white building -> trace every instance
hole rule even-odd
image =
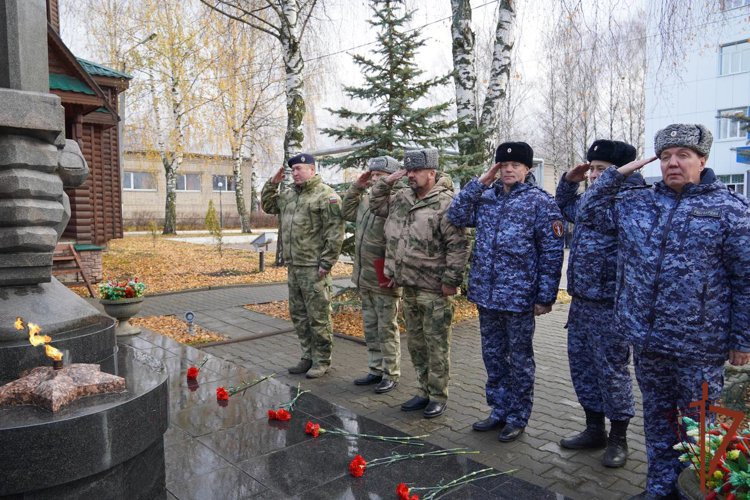
[[[678,74],[672,70],[672,62],[665,63],[659,72],[656,64],[659,54],[659,40],[654,36],[649,38],[648,47],[649,65],[646,86],[645,157],[654,156],[653,137],[658,130],[672,123],[700,123],[708,127],[715,137],[707,164],[726,185],[744,194],[748,194],[750,164],[737,162],[737,148],[747,147],[748,134],[741,131],[738,123],[718,116],[730,113],[741,113],[747,116],[750,102],[750,24],[747,20],[750,13],[750,0],[724,0],[724,12],[696,30],[700,32],[690,48]],[[644,167],[644,176],[649,184],[662,179],[658,160]],[[656,26],[650,26],[649,34],[656,33]]]

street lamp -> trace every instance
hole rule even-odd
[[[223,217],[222,198],[222,193],[223,189],[222,189],[224,184],[220,181],[219,181],[217,185],[218,185],[220,196],[220,227],[223,231]]]

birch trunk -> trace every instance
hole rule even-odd
[[[244,131],[235,131],[235,138],[232,150],[233,164],[233,172],[235,176],[235,191],[237,210],[241,223],[241,228],[243,233],[248,233],[251,231],[249,219],[245,203],[244,192],[244,179],[242,171],[242,166],[243,158],[242,153],[244,145]]]
[[[458,144],[459,151],[462,156],[467,156],[476,152],[471,134],[477,130],[476,83],[477,78],[476,73],[474,47],[475,49],[475,34],[471,28],[472,20],[472,12],[470,0],[451,0],[453,16],[452,21],[452,46],[457,114],[459,139]]]
[[[170,94],[172,117],[174,125],[174,132],[176,133],[174,157],[168,169],[165,163],[166,185],[165,220],[163,234],[176,234],[176,198],[177,176],[184,158],[185,135],[184,128],[184,116],[181,92],[179,88],[179,80],[172,78],[170,88]]]

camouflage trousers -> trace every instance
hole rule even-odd
[[[584,408],[605,414],[608,419],[618,421],[631,419],[635,413],[632,383],[629,367],[631,349],[629,343],[614,333],[614,310],[612,304],[581,299],[574,297],[571,303],[567,326],[568,330],[568,354],[571,376],[579,402]]]
[[[450,374],[450,346],[454,308],[453,298],[411,287],[404,287],[403,303],[408,339],[408,350],[420,384],[419,395],[439,403],[447,403]]]
[[[533,407],[535,368],[533,341],[535,326],[535,319],[533,311],[520,313],[491,310],[479,306],[480,327],[482,346],[482,354],[488,377],[486,384],[486,402],[492,409],[492,417],[519,427],[526,427]]]
[[[400,360],[401,356],[400,333],[397,320],[399,296],[388,295],[361,288],[359,291],[362,303],[363,328],[368,351],[369,369],[371,374],[385,377],[393,381],[399,381],[400,375]]]
[[[289,307],[290,315],[299,339],[302,353],[301,359],[311,359],[314,366],[330,367],[333,345],[333,335],[331,311],[332,282],[330,274],[323,278],[318,277],[318,268],[310,266],[288,266],[288,277]]]
[[[681,453],[672,448],[679,440],[674,430],[678,428],[675,420],[676,410],[689,407],[691,402],[702,400],[702,383],[708,382],[708,399],[718,400],[723,384],[724,363],[712,363],[654,353],[636,351],[634,353],[635,374],[643,397],[644,425],[648,461],[647,490],[650,494],[666,496],[672,494],[676,489],[676,481],[679,474],[687,464],[681,464],[678,459]],[[700,414],[688,415],[695,420],[699,420]],[[696,408],[691,408],[688,412],[695,412]],[[707,410],[707,423],[710,416]]]

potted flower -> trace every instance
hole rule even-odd
[[[682,461],[691,465],[681,473],[678,479],[678,487],[683,497],[692,500],[736,500],[750,498],[750,468],[748,464],[748,456],[750,452],[750,427],[738,431],[731,439],[730,443],[720,460],[718,469],[707,480],[707,494],[703,493],[700,488],[699,471],[696,466],[700,461],[700,446],[696,444],[688,446],[682,443],[675,445],[675,449],[684,453],[678,458]],[[706,469],[709,462],[718,449],[729,427],[726,423],[707,424],[706,455]],[[700,424],[689,418],[683,416],[683,424],[686,428],[686,434],[698,440]]]
[[[138,314],[141,308],[146,287],[144,283],[138,281],[137,277],[124,281],[117,281],[111,280],[105,283],[99,285],[100,302],[103,306],[106,313],[110,316],[117,319],[119,323],[115,331],[118,336],[122,336],[135,335],[140,333],[140,329],[134,326],[129,323],[130,318]]]

